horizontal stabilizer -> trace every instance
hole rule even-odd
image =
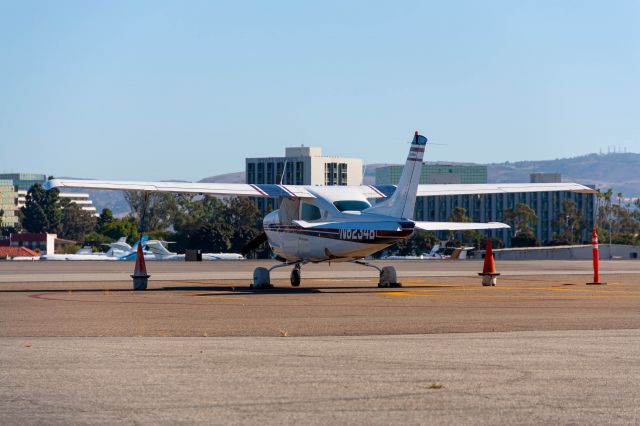
[[[510,228],[510,226],[506,224],[498,222],[481,223],[473,222],[430,222],[416,221],[415,226],[416,228],[428,231],[461,231],[476,230],[497,229]]]

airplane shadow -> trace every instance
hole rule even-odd
[[[224,285],[209,285],[207,286],[169,286],[158,288],[152,288],[142,291],[135,291],[130,288],[78,288],[60,289],[42,288],[8,289],[0,290],[0,294],[3,293],[100,293],[104,292],[117,293],[134,293],[138,294],[187,291],[206,292],[219,292],[221,293],[203,294],[197,296],[217,296],[281,294],[293,294],[295,295],[324,293],[329,294],[374,293],[382,291],[408,291],[418,289],[432,289],[457,287],[458,286],[426,285],[413,285],[409,287],[386,288],[382,288],[370,286],[351,286],[301,287],[297,288],[289,287],[275,287],[268,289],[256,289],[252,288],[247,285],[236,286]]]

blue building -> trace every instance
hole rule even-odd
[[[505,212],[509,209],[515,209],[517,204],[524,203],[536,212],[537,220],[533,231],[541,244],[547,243],[563,232],[565,225],[563,206],[565,200],[572,201],[582,216],[580,242],[590,242],[591,230],[595,223],[596,211],[596,195],[561,191],[550,191],[548,192],[527,192],[503,194],[459,195],[417,197],[415,219],[423,221],[448,221],[456,207],[464,208],[468,217],[474,222],[505,222]],[[443,170],[450,174],[448,182],[444,182],[442,165],[424,163],[420,182],[424,184],[446,183],[481,184],[486,183],[486,166],[479,165],[457,164]],[[384,166],[376,171],[376,185],[397,184],[400,176],[394,170],[384,170],[390,168],[397,168],[402,166]],[[497,230],[483,231],[485,236],[501,238],[506,246],[510,246],[514,229],[501,229]],[[560,181],[560,174],[548,174],[551,176],[542,176],[535,174],[530,180],[540,182],[541,178],[547,181]],[[447,238],[446,232],[438,233],[439,238]],[[437,172],[430,171],[434,166],[438,167]],[[437,176],[437,180],[430,179],[429,176]],[[484,167],[484,175],[480,170]]]

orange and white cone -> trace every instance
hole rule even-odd
[[[477,275],[484,277],[482,279],[482,286],[495,286],[497,282],[497,276],[501,275],[496,271],[495,262],[492,249],[491,240],[487,239],[485,255],[484,259],[483,272]]]
[[[136,259],[134,273],[131,277],[133,278],[133,290],[146,290],[149,276],[147,273],[145,261],[141,243],[139,243],[137,249]]]
[[[593,265],[594,277],[593,282],[586,283],[588,285],[606,285],[606,282],[601,282],[599,276],[599,247],[598,242],[597,229],[594,227],[592,231],[592,251]]]

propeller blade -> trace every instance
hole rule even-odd
[[[265,232],[263,232],[257,236],[245,245],[241,250],[241,254],[244,256],[258,247],[262,244],[267,241],[267,236]]]

